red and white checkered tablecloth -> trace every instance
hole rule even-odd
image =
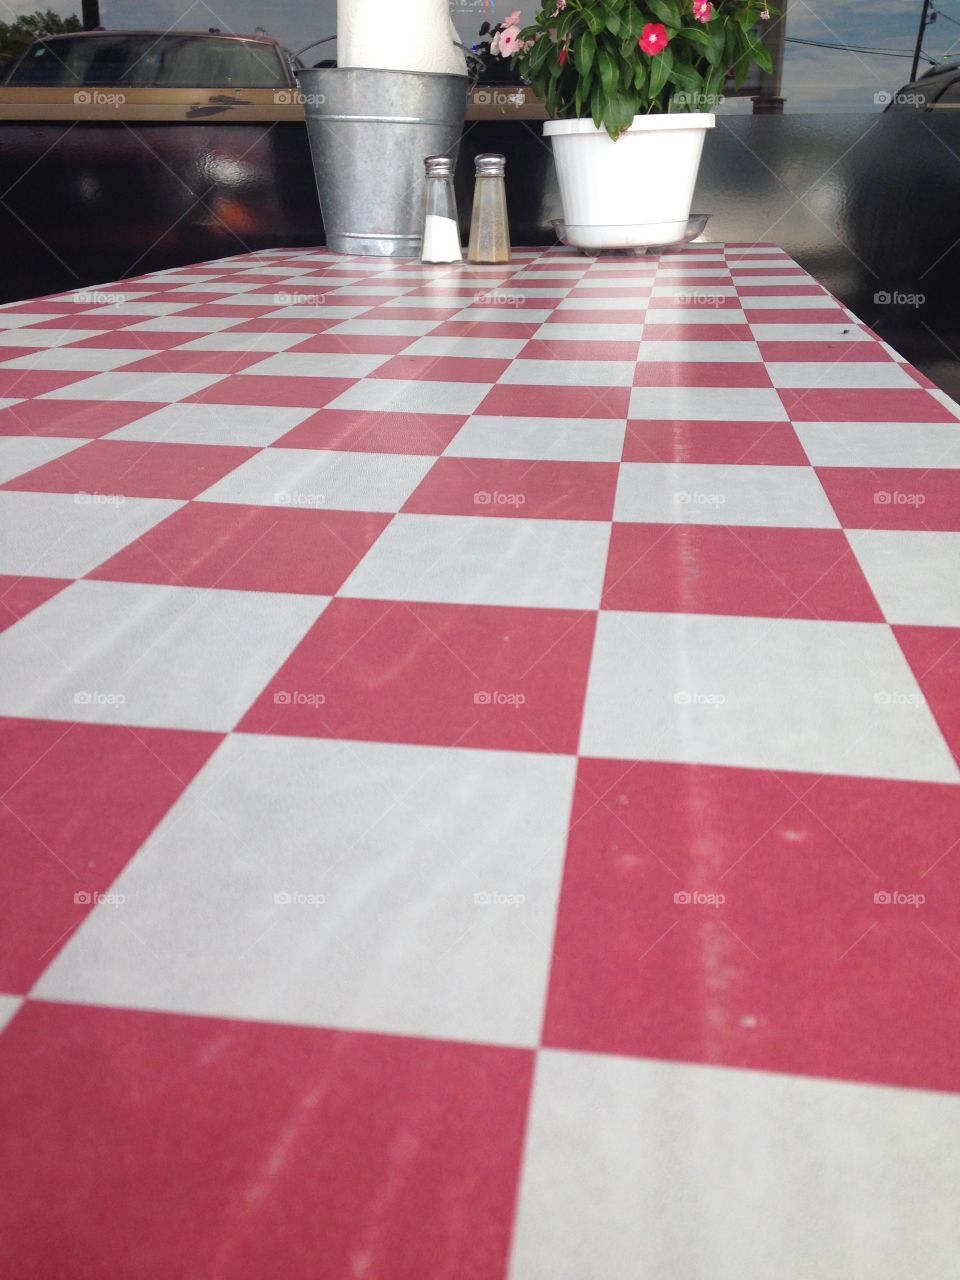
[[[3,926],[0,955],[0,1274],[6,1280],[762,1280],[942,1280],[957,1274],[960,1141],[960,411],[774,245],[699,245],[655,258],[589,260],[563,251],[518,251],[509,267],[435,267],[290,249],[252,254],[0,308],[0,697]]]

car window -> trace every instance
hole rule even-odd
[[[87,36],[39,42],[30,48],[13,70],[7,83],[13,85],[74,87],[79,86],[180,87],[286,87],[287,80],[278,50],[275,45],[254,41],[170,34],[156,36],[113,33],[100,36]]]

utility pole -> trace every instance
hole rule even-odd
[[[930,0],[923,0],[922,10],[915,49],[913,59],[910,80],[911,82],[916,80],[926,26],[928,25],[929,19],[928,15],[930,4]]]
[[[82,26],[84,30],[98,30],[101,26],[99,0],[82,0]]]
[[[785,100],[782,95],[782,85],[788,0],[779,0],[780,15],[772,20],[763,24],[761,39],[771,57],[772,67],[770,73],[760,71],[758,93],[753,99],[753,115],[782,114]]]

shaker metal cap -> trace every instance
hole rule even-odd
[[[506,159],[504,155],[495,153],[483,153],[476,156],[475,161],[475,169],[476,175],[504,175]]]
[[[427,176],[452,176],[454,171],[454,161],[449,155],[439,155],[429,156],[424,159],[424,163]]]

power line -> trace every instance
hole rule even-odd
[[[787,42],[803,45],[875,56],[891,56],[912,58],[913,54],[909,52],[885,49],[876,49],[844,44],[836,44],[794,37],[786,37]],[[923,60],[933,65],[939,65],[935,59],[923,54]]]
[[[960,27],[960,21],[959,21],[938,8],[932,10],[933,15],[944,19],[956,26]]]

